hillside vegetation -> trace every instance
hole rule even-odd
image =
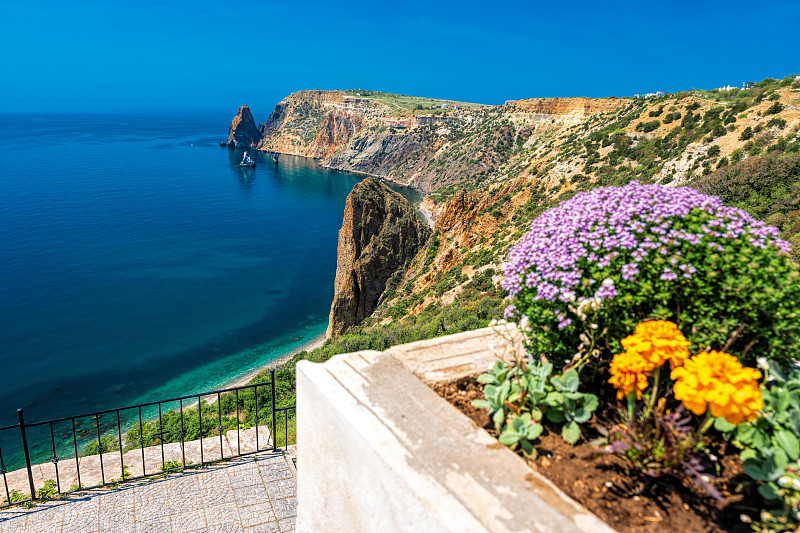
[[[520,240],[535,217],[577,193],[599,186],[620,185],[635,181],[676,186],[689,185],[778,226],[797,251],[800,247],[800,109],[800,81],[791,76],[780,80],[766,79],[750,90],[681,92],[657,98],[571,98],[522,100],[501,105],[448,111],[438,122],[394,129],[384,121],[400,119],[403,110],[390,110],[390,97],[381,92],[356,106],[341,104],[342,93],[317,95],[311,104],[297,93],[282,103],[285,116],[318,124],[312,144],[303,144],[271,116],[273,130],[262,142],[262,149],[290,148],[300,155],[325,147],[325,166],[368,173],[422,189],[427,195],[424,203],[436,216],[435,232],[408,267],[394,274],[371,317],[312,352],[299,354],[280,371],[281,379],[293,381],[295,361],[305,358],[319,363],[336,354],[365,349],[383,350],[393,345],[481,327],[502,314],[502,266],[509,248]],[[327,130],[335,122],[350,129]],[[318,110],[304,115],[298,108]]]

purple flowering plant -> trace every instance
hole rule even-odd
[[[579,194],[544,213],[532,223],[530,231],[510,252],[503,284],[510,301],[504,315],[523,324],[530,354],[580,369],[593,356],[604,360],[621,349],[619,342],[640,322],[650,318],[674,321],[692,344],[692,350],[723,349],[745,361],[755,361],[756,354],[784,363],[800,349],[800,275],[789,255],[789,244],[779,238],[777,229],[757,220],[738,208],[724,206],[718,198],[690,189],[632,183],[622,187],[603,187]]]

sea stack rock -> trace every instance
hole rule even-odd
[[[373,312],[389,278],[400,268],[413,258],[430,235],[430,230],[420,219],[409,202],[401,195],[393,191],[375,179],[370,177],[357,184],[347,197],[342,227],[339,233],[337,266],[334,297],[330,312],[327,336],[340,335],[350,327],[356,325]]]
[[[242,105],[239,109],[230,126],[228,138],[229,146],[239,146],[256,147],[261,139],[261,135],[249,109],[248,105]]]

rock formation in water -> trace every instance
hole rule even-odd
[[[412,259],[430,235],[430,230],[419,218],[413,208],[405,198],[373,178],[367,178],[355,186],[347,198],[342,227],[339,233],[337,266],[334,297],[330,313],[327,336],[339,335],[352,326],[356,325],[372,313],[390,277]]]
[[[247,104],[240,107],[229,128],[228,139],[229,146],[233,146],[256,147],[261,140],[261,135]]]

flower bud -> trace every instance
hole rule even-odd
[[[767,359],[764,357],[758,357],[757,360],[757,366],[764,370],[768,370],[769,366]]]
[[[788,476],[781,476],[778,480],[777,484],[781,487],[786,488],[790,487],[794,484],[793,483],[792,479]]]

